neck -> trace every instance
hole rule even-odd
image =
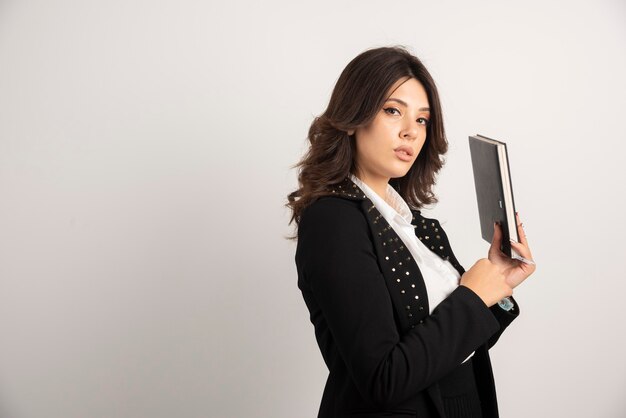
[[[390,179],[389,178],[373,176],[362,173],[358,173],[354,175],[357,177],[364,183],[369,187],[379,196],[384,200],[387,201],[387,187]]]

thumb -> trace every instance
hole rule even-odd
[[[494,226],[494,231],[491,244],[490,251],[500,252],[500,249],[502,235],[501,226],[495,222],[494,221],[493,228]]]

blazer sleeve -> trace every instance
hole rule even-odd
[[[356,387],[363,397],[382,407],[393,407],[431,385],[453,370],[473,351],[498,331],[501,325],[490,309],[477,294],[467,287],[460,285],[420,324],[403,335],[399,334],[394,318],[392,302],[376,257],[367,220],[361,210],[349,201],[338,198],[319,199],[303,211],[299,225],[298,249],[296,253],[296,263],[304,285],[310,290],[319,306],[338,350]]]
[[[496,304],[495,304],[489,308],[493,315],[498,321],[500,325],[500,329],[487,340],[487,348],[490,349],[498,340],[504,331],[510,324],[520,314],[519,305],[512,295],[509,297],[514,306],[513,310],[505,311]],[[439,225],[441,232],[449,246],[451,253],[455,259],[453,248],[449,243],[449,239],[442,225]],[[465,270],[461,265],[462,272],[461,270],[460,273],[464,274]]]
[[[509,298],[514,305],[513,309],[509,311],[505,311],[496,304],[490,307],[491,312],[498,321],[500,325],[500,330],[490,337],[487,343],[489,350],[496,343],[504,331],[510,324],[520,313],[519,305],[517,301],[511,295]]]

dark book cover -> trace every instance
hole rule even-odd
[[[506,143],[477,134],[469,137],[469,143],[480,222],[482,238],[491,244],[494,231],[493,222],[499,222],[503,233],[501,249],[508,257],[518,258],[519,254],[512,248],[509,239],[512,238],[519,243],[515,214],[515,209],[511,178]]]

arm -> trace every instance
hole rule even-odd
[[[535,271],[535,262],[530,263],[515,261],[503,253],[500,248],[503,235],[501,224],[497,221],[494,225],[494,233],[489,251],[489,260],[502,266],[507,275],[506,280],[512,288],[516,287]],[[512,296],[510,298],[514,305],[512,309],[506,312],[502,309],[492,311],[501,325],[501,329],[499,333],[491,337],[488,343],[490,348],[494,345],[503,331],[520,313],[519,306]],[[518,214],[516,211],[516,221],[520,242],[511,240],[511,246],[527,261],[533,259],[530,251],[524,230]]]
[[[473,351],[488,340],[500,327],[496,318],[478,295],[465,286],[458,286],[423,322],[403,335],[399,335],[394,319],[393,307],[384,278],[380,270],[371,240],[368,224],[360,209],[349,202],[331,198],[317,201],[306,209],[301,218],[296,259],[299,272],[318,303],[338,350],[357,388],[363,397],[382,407],[391,407],[411,397],[428,387],[454,369]]]
[[[500,329],[496,333],[491,336],[487,342],[488,348],[489,349],[497,342],[501,335],[508,326],[520,313],[518,302],[511,296],[508,297],[514,305],[513,309],[509,311],[505,311],[497,303],[489,308],[491,312],[498,321],[500,325]],[[438,220],[426,218],[430,221],[434,221],[439,229],[439,233],[449,249],[451,258],[457,263],[457,270],[460,270],[461,276],[466,270],[459,264],[455,256],[446,233],[443,227]],[[413,211],[414,216],[421,216],[418,211]]]

